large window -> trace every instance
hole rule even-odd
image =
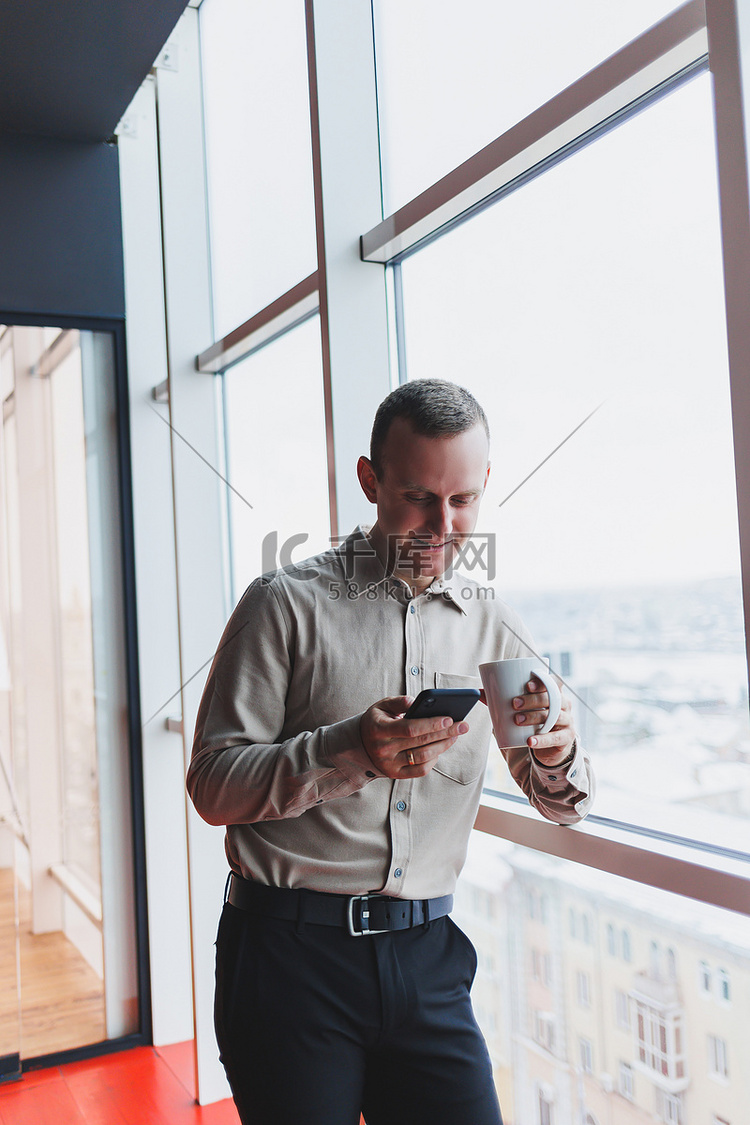
[[[469,387],[486,407],[492,432],[492,474],[477,533],[496,549],[474,554],[474,577],[522,612],[544,654],[573,697],[579,734],[594,757],[600,787],[594,815],[731,853],[746,851],[750,782],[747,675],[711,79],[701,74],[464,222],[449,223],[444,234],[394,263],[400,379],[446,377]],[[712,910],[660,892],[646,895],[625,882],[519,848],[477,839],[463,882],[464,919],[484,958],[505,952],[504,978],[514,998],[506,1006],[480,968],[475,991],[484,1017],[498,1004],[487,1030],[498,1086],[518,1120],[532,1119],[535,1093],[545,1083],[563,1121],[607,1119],[622,1096],[663,1121],[680,1122],[699,1112],[706,1078],[728,1082],[728,1040],[707,1030],[702,994],[728,995],[726,978],[715,985]],[[493,927],[473,915],[468,902],[501,856],[508,865],[491,897],[504,919]],[[537,966],[545,953],[555,957],[563,989],[543,988]],[[497,795],[513,790],[497,755],[487,781]],[[520,902],[546,901],[546,927],[534,926]],[[747,965],[750,931],[742,919],[742,960]],[[532,973],[518,957],[530,945]],[[739,1114],[742,1095],[725,1103]],[[539,1046],[559,1062],[552,1071]],[[734,916],[723,914],[723,926],[735,929]]]
[[[579,734],[594,759],[600,787],[593,816],[584,827],[560,831],[531,814],[493,753],[476,848],[462,890],[481,969],[475,989],[508,1119],[546,1123],[611,1120],[614,1106],[673,1123],[716,1112],[740,1121],[747,1098],[698,1107],[698,1090],[724,1095],[740,1072],[737,1014],[748,974],[748,815],[750,811],[750,729],[740,546],[750,487],[734,438],[748,428],[744,355],[750,354],[741,248],[750,242],[745,180],[737,179],[744,137],[732,123],[738,92],[732,85],[733,6],[650,0],[604,6],[586,0],[524,8],[474,0],[463,8],[420,0],[358,0],[336,9],[320,0],[299,4],[204,0],[199,9],[204,70],[215,332],[199,357],[198,370],[222,376],[229,526],[235,597],[262,569],[298,560],[369,514],[353,478],[356,454],[365,452],[374,407],[392,383],[437,376],[467,385],[486,407],[492,431],[492,473],[477,532],[497,549],[475,553],[473,576],[519,610],[573,700]]]
[[[540,652],[548,655],[574,697],[581,740],[596,754],[600,814],[734,846],[739,822],[750,813],[750,768],[745,751],[750,733],[716,183],[710,79],[702,76],[402,264],[407,374],[454,378],[474,391],[491,416],[493,469],[478,532],[496,537],[497,574],[476,574],[525,615]]]

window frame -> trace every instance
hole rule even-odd
[[[583,1074],[591,1075],[594,1073],[593,1056],[593,1045],[590,1039],[583,1036],[579,1036],[579,1062],[581,1070]]]
[[[635,1100],[635,1075],[634,1070],[631,1064],[621,1060],[618,1065],[618,1092],[622,1097],[631,1102]]]
[[[618,1029],[625,1031],[630,1031],[632,1027],[632,1018],[630,998],[627,992],[620,988],[616,988],[614,994],[614,1005],[615,1023]]]
[[[731,977],[729,971],[721,967],[716,970],[717,1001],[721,1004],[727,1007],[732,1004],[732,1000]]]
[[[584,970],[578,969],[576,972],[576,997],[578,1005],[583,1008],[590,1009],[592,1005],[591,976]]]
[[[684,1016],[681,1011],[661,1010],[645,998],[635,997],[634,1039],[635,1053],[634,1060],[637,1068],[663,1086],[672,1086],[672,1092],[686,1088],[688,1081],[684,1047],[685,1037],[683,1032]]]
[[[701,959],[698,964],[698,985],[699,993],[705,997],[710,997],[713,992],[713,975],[711,967],[707,961]]]
[[[726,1038],[709,1032],[708,1042],[709,1076],[723,1084],[728,1083],[730,1079],[729,1056],[729,1048]]]

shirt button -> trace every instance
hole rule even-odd
[[[396,805],[396,809],[401,812],[405,811],[406,807],[406,803],[402,800],[399,800]]]
[[[415,666],[412,666],[410,670],[411,674],[414,676],[418,676],[419,674],[419,668]]]
[[[571,779],[575,777],[577,773],[577,771],[575,768],[571,773],[570,775]]]
[[[394,876],[397,878],[401,877],[403,873],[401,868],[396,868],[394,872]]]
[[[416,611],[415,607],[412,603],[410,606],[410,611],[413,615]]]

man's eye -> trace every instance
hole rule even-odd
[[[422,495],[407,495],[406,500],[411,503],[424,503],[429,502],[429,497]]]

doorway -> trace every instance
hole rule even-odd
[[[0,919],[0,1078],[16,1076],[29,1060],[47,1058],[138,1032],[140,1019],[135,897],[118,432],[116,404],[115,340],[112,333],[72,328],[0,325],[0,394],[3,410],[0,438]]]

